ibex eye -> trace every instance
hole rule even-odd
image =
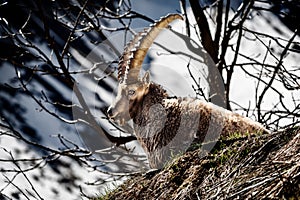
[[[129,96],[131,96],[135,94],[135,90],[129,90],[128,93]]]

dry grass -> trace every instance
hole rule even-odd
[[[260,135],[224,140],[220,140],[210,154],[204,157],[199,157],[200,149],[188,152],[176,159],[161,171],[133,177],[117,189],[104,197],[98,199],[205,199],[300,199],[300,129],[294,128],[269,134]]]

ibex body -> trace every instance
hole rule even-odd
[[[200,142],[207,141],[216,140],[220,135],[225,136],[234,133],[250,133],[267,131],[262,125],[247,118],[224,109],[207,102],[198,99],[169,97],[166,91],[159,85],[150,81],[149,73],[147,71],[141,79],[139,76],[141,65],[150,46],[162,28],[167,27],[170,22],[176,19],[183,19],[180,15],[175,14],[166,16],[149,28],[138,34],[135,37],[126,47],[119,63],[118,75],[119,81],[118,93],[115,101],[108,110],[108,114],[110,118],[121,125],[132,119],[135,135],[147,154],[151,169],[161,167],[166,160],[171,155],[172,150],[180,146],[187,147],[194,141]]]

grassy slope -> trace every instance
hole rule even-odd
[[[285,198],[290,199],[300,199],[300,129],[295,128],[270,134],[260,135],[245,137],[236,137],[232,139],[220,140],[211,153],[203,157],[199,157],[200,149],[190,151],[177,158],[170,164],[162,170],[156,173],[150,173],[133,177],[118,188],[110,193],[97,199],[203,199],[207,199],[211,198],[216,199],[254,199],[260,199],[265,197],[279,199]]]

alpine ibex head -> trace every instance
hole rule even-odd
[[[144,96],[148,93],[149,89],[150,80],[148,71],[141,79],[140,72],[142,64],[149,48],[162,29],[168,27],[169,23],[176,19],[183,19],[181,15],[177,14],[171,14],[162,18],[151,26],[143,31],[136,34],[134,38],[127,44],[121,57],[118,66],[118,77],[119,83],[117,96],[113,104],[108,108],[108,113],[109,118],[117,122],[121,125],[124,125],[124,123],[132,118],[132,113],[139,112],[137,110],[136,104],[140,103]]]

